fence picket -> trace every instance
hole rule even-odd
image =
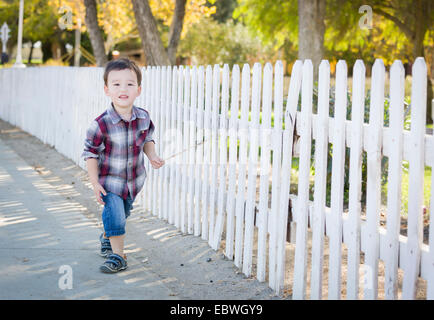
[[[194,218],[194,179],[193,179],[195,170],[194,169],[195,165],[196,153],[195,142],[196,144],[196,129],[197,107],[197,68],[195,65],[192,69],[191,80],[191,92],[190,119],[188,123],[189,127],[189,141],[188,148],[189,152],[188,163],[187,162],[188,168],[189,176],[188,185],[188,205],[187,226],[187,230],[188,234],[193,234]]]
[[[364,298],[369,299],[376,299],[378,294],[378,271],[379,245],[379,233],[378,233],[381,196],[381,155],[382,133],[384,110],[384,79],[385,75],[384,66],[382,60],[377,59],[374,64],[372,73],[371,88],[371,100],[369,118],[369,127],[367,143],[367,184],[366,207],[367,249],[365,253],[364,274]]]
[[[402,299],[414,299],[416,295],[417,280],[420,270],[420,265],[421,247],[423,239],[423,212],[422,208],[423,204],[424,191],[423,187],[424,181],[424,153],[425,147],[424,142],[425,132],[427,81],[427,69],[424,59],[419,57],[415,61],[412,68],[412,76],[413,76],[411,96],[412,107],[411,116],[411,133],[412,153],[409,160],[409,180],[408,203],[407,249],[404,254],[405,258],[404,274],[402,294]]]
[[[172,116],[171,107],[171,95],[172,91],[171,87],[172,81],[172,69],[170,65],[166,70],[166,79],[167,83],[165,96],[164,110],[163,112],[165,121],[162,130],[160,152],[159,156],[165,159],[164,155],[166,150],[166,146],[169,141],[168,136],[170,133],[170,125]],[[169,218],[169,204],[172,203],[168,201],[169,193],[169,185],[170,167],[166,164],[163,168],[163,196],[162,201],[163,213],[163,217],[167,222]]]
[[[261,150],[260,165],[260,190],[257,220],[258,232],[258,238],[257,271],[256,276],[258,280],[262,282],[265,281],[266,265],[266,255],[268,211],[269,187],[270,182],[269,177],[271,165],[270,166],[271,126],[272,102],[272,85],[273,81],[272,76],[273,68],[271,64],[267,63],[264,68],[264,72],[262,104],[262,120],[260,128],[260,146]]]
[[[245,64],[242,70],[241,104],[241,120],[239,124],[239,135],[240,143],[239,148],[238,187],[236,201],[236,217],[235,254],[234,265],[240,268],[242,263],[243,233],[244,223],[245,201],[246,168],[247,162],[247,146],[248,124],[249,104],[250,82],[250,69],[249,65]]]
[[[329,246],[330,244],[329,269],[329,288],[328,295],[329,299],[340,299],[341,291],[341,254],[342,232],[343,196],[344,186],[345,154],[345,126],[347,94],[347,67],[345,61],[341,60],[337,63],[336,74],[336,102],[334,108],[334,113],[335,123],[333,137],[333,147],[331,191],[331,214],[332,220]]]
[[[221,111],[219,123],[219,183],[218,206],[218,212],[215,225],[213,242],[212,247],[216,251],[219,247],[222,234],[225,215],[224,208],[224,199],[226,188],[226,179],[227,157],[227,127],[226,123],[228,106],[229,92],[229,67],[226,63],[223,68],[222,79],[222,92]]]
[[[220,75],[220,66],[216,64],[213,69],[212,101],[211,124],[211,162],[210,185],[212,187],[210,191],[210,198],[209,221],[209,243],[211,247],[214,236],[215,216],[216,206],[216,202],[218,190],[217,186],[219,185],[218,174],[218,125],[219,109]]]
[[[312,259],[311,282],[311,299],[322,299],[323,252],[324,244],[325,211],[326,199],[328,140],[329,97],[330,77],[330,66],[327,60],[323,60],[319,67],[318,100],[318,120],[316,125],[317,137],[315,141],[315,173],[314,198],[313,221],[311,222],[312,230]]]
[[[194,230],[194,235],[199,236],[201,232],[201,215],[202,191],[202,180],[201,180],[203,164],[203,137],[204,131],[203,120],[204,112],[203,108],[204,104],[204,70],[203,66],[199,66],[197,74],[197,117],[196,121],[197,123],[197,132],[196,139],[197,149],[196,153],[195,176],[195,188],[194,192],[195,196]]]
[[[188,161],[189,135],[189,117],[190,95],[190,67],[186,65],[184,72],[184,89],[183,112],[183,118],[182,135],[183,139],[181,151],[181,159],[182,157],[181,170],[182,173],[181,178],[181,203],[180,207],[181,221],[181,229],[180,227],[182,233],[187,233],[187,199],[188,196],[187,191],[188,182],[189,178],[187,173],[188,167]]]
[[[154,72],[154,79],[155,83],[153,101],[152,106],[152,110],[150,114],[152,118],[158,119],[158,114],[159,100],[161,96],[160,85],[160,68],[161,67],[157,66],[153,68]],[[150,169],[152,184],[152,190],[157,190],[157,173],[150,165]],[[158,210],[157,197],[152,197],[152,215],[158,215]],[[154,130],[154,136],[158,142],[159,137],[158,134],[158,130]]]
[[[210,167],[211,151],[210,147],[211,143],[211,121],[212,77],[212,69],[209,64],[206,69],[205,101],[204,126],[204,153],[203,176],[202,205],[202,239],[207,240],[209,239],[209,209],[208,211],[210,185],[209,180],[209,171]]]
[[[365,88],[365,66],[361,60],[357,60],[353,69],[352,111],[351,116],[351,120],[352,126],[350,142],[350,162],[349,177],[350,181],[349,188],[349,202],[348,225],[350,237],[347,239],[348,251],[347,292],[347,299],[353,300],[358,299],[359,291],[359,277],[360,255],[360,222],[361,206],[360,202],[361,198],[362,168],[363,135]]]
[[[298,195],[296,205],[296,241],[294,275],[293,299],[304,299],[306,291],[307,259],[307,233],[309,190],[309,180],[311,156],[311,127],[312,105],[313,81],[313,68],[311,60],[305,60],[303,67],[302,90],[302,100],[300,123],[299,121],[300,143],[299,172]]]
[[[391,155],[389,156],[388,175],[387,214],[386,254],[385,265],[385,299],[396,299],[398,291],[398,263],[400,226],[401,204],[402,157],[403,143],[404,105],[405,77],[404,67],[400,61],[395,61],[390,70],[390,88],[389,127],[391,131],[388,142],[391,147]]]
[[[283,157],[281,167],[281,179],[282,185],[280,190],[279,205],[279,209],[277,219],[277,235],[276,262],[275,291],[280,293],[284,285],[285,267],[285,256],[287,232],[288,218],[289,213],[288,208],[290,188],[290,183],[292,163],[293,137],[294,132],[295,118],[300,90],[302,74],[302,62],[298,59],[293,66],[288,94],[288,99],[285,114],[285,128],[282,141],[283,145]],[[279,62],[276,66],[275,100],[278,105],[283,105],[283,65]]]
[[[283,102],[280,98],[281,93],[276,90],[281,88],[275,86],[274,99],[275,102],[274,107],[274,126],[272,129],[272,181],[271,208],[268,227],[269,237],[269,286],[274,289],[276,285],[276,271],[277,263],[276,259],[278,226],[277,223],[279,212],[280,183],[282,152],[282,126]],[[281,79],[277,80],[277,69],[275,65],[275,81],[282,81]],[[281,78],[280,73],[279,76]]]
[[[183,138],[182,133],[183,106],[184,88],[184,80],[183,82],[184,74],[184,67],[179,65],[178,72],[178,85],[177,104],[176,129],[177,135],[176,139],[177,143],[176,145],[176,149],[178,156],[176,156],[176,170],[175,193],[175,226],[180,229],[181,222],[180,197],[182,196],[181,191],[181,187],[182,161],[180,158],[179,153],[182,149]]]
[[[238,143],[237,129],[239,106],[239,95],[240,73],[239,65],[235,64],[232,70],[231,104],[230,110],[229,135],[229,155],[228,178],[227,214],[226,233],[226,245],[225,254],[229,259],[233,260],[234,244],[234,237],[235,227],[234,223],[235,219],[235,202],[236,198],[235,196],[236,188],[235,190],[237,162],[237,141]]]
[[[160,155],[162,154],[162,143],[165,126],[166,103],[167,95],[167,77],[166,66],[162,66],[160,70],[160,75],[161,83],[160,87],[161,92],[161,96],[159,100],[157,119],[155,120],[159,123],[158,130],[158,139],[159,143],[155,147],[157,154]],[[163,175],[165,168],[163,168],[156,170],[157,179],[158,195],[158,215],[160,219],[165,219],[163,212],[164,205],[163,200],[163,189],[164,179]]]
[[[164,155],[165,159],[171,155],[171,154],[176,152],[177,145],[176,140],[177,142],[177,116],[178,82],[178,67],[174,66],[172,70],[172,81],[171,108],[170,131],[168,134],[168,139],[167,144],[165,150],[167,151]],[[167,164],[170,169],[169,188],[169,192],[170,200],[168,204],[169,205],[168,220],[169,224],[175,224],[175,212],[179,209],[175,206],[177,202],[175,199],[177,198],[176,185],[176,181],[175,183],[177,172],[176,164],[176,158],[167,159]]]
[[[245,213],[245,229],[244,240],[243,263],[243,273],[248,277],[251,275],[254,225],[256,197],[256,185],[258,161],[259,119],[260,98],[261,84],[261,66],[259,63],[255,63],[253,70],[252,86],[251,117],[249,128],[249,155],[247,195]]]
[[[430,266],[434,266],[434,250],[431,248],[434,248],[434,209],[431,209],[430,214],[429,237],[429,252],[427,260],[427,264]],[[430,271],[427,280],[427,300],[434,300],[434,272]],[[431,174],[431,191],[430,208],[434,208],[434,192],[432,191],[434,184],[434,174]]]
[[[145,70],[145,83],[146,87],[145,92],[146,95],[145,100],[145,109],[149,112],[151,111],[152,97],[152,80],[151,76],[152,76],[151,66],[148,66]],[[152,190],[150,182],[150,166],[149,161],[145,161],[145,168],[147,173],[147,177],[145,181],[144,195],[145,194],[149,194],[150,190]],[[152,201],[151,197],[144,197],[144,204],[145,210],[150,211],[151,209],[151,201]]]

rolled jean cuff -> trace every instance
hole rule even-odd
[[[114,236],[120,236],[125,234],[125,229],[120,229],[118,230],[111,230],[105,231],[107,239],[108,238]]]

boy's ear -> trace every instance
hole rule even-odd
[[[138,93],[140,96],[141,92],[141,88],[142,89],[141,85],[139,86],[138,87]]]
[[[107,96],[108,94],[108,89],[107,85],[104,85],[104,91]]]

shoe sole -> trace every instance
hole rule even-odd
[[[104,273],[116,273],[121,271],[127,269],[127,266],[123,267],[122,267],[119,269],[113,269],[108,266],[104,265],[103,264],[100,268],[100,271]]]

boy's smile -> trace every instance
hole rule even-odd
[[[134,102],[136,98],[140,95],[141,91],[141,86],[138,86],[137,81],[137,77],[133,70],[127,69],[121,70],[112,70],[108,75],[107,84],[104,88],[105,94],[110,97],[117,112],[124,114],[130,112],[132,108]]]

